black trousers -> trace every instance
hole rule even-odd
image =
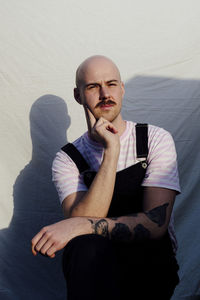
[[[90,234],[77,237],[71,240],[65,248],[63,256],[63,269],[67,284],[68,300],[108,300],[145,299],[164,300],[170,299],[176,286],[179,281],[177,273],[178,267],[175,259],[173,255],[169,254],[169,256],[163,255],[158,242],[139,243],[130,244],[113,242],[101,236],[93,234]]]

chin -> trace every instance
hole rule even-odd
[[[120,111],[96,111],[94,114],[95,118],[98,119],[102,117],[107,120],[107,121],[112,122],[115,120],[116,120],[120,113]]]
[[[109,115],[109,114],[104,113],[100,113],[100,114],[95,115],[96,119],[98,119],[102,117],[103,118],[110,122],[112,122],[115,118],[114,117]]]

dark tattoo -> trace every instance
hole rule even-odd
[[[139,242],[150,238],[151,234],[150,231],[141,224],[136,225],[133,230],[133,235],[130,229],[126,224],[122,223],[115,223],[115,225],[110,234],[109,236],[109,232],[108,227],[108,223],[106,219],[101,219],[97,221],[93,221],[92,219],[88,219],[90,222],[92,226],[95,235],[96,234],[101,235],[108,238],[109,237],[113,240],[117,241],[126,242],[131,241],[133,237],[135,239],[134,240]],[[169,206],[169,202],[162,205],[157,207],[156,207],[151,210],[144,212],[144,213],[152,222],[156,223],[160,227],[164,225],[166,220],[166,215],[167,207]],[[110,217],[112,218],[108,218],[111,220],[117,221],[119,217]],[[137,213],[134,213],[127,216],[133,217],[137,217]]]
[[[147,217],[153,222],[158,224],[159,227],[163,226],[165,224],[166,218],[166,210],[169,204],[170,203],[166,203],[161,206],[156,207],[153,209],[149,211],[145,212],[144,212]]]
[[[121,241],[123,242],[131,240],[132,235],[130,230],[128,226],[126,224],[120,223],[116,223],[114,228],[112,229],[110,237],[112,237],[110,238],[116,241]]]
[[[134,229],[134,240],[138,242],[143,241],[145,239],[149,239],[150,237],[150,231],[143,226],[142,224],[138,224]]]
[[[108,231],[108,223],[105,219],[101,219],[95,222],[93,220],[89,219],[88,219],[91,223],[94,230],[94,233],[100,235],[105,236],[103,237],[107,237],[109,236]]]

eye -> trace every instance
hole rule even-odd
[[[88,85],[87,88],[89,90],[97,88],[99,86],[96,84],[90,84],[92,85]]]
[[[117,86],[117,83],[115,82],[111,82],[107,85],[112,86]]]

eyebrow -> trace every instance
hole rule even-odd
[[[114,82],[118,83],[119,81],[120,80],[113,79],[106,82],[109,83]]]
[[[90,82],[92,83],[85,84],[84,88],[85,86],[85,88],[91,85],[99,85],[99,83],[97,82]],[[107,85],[108,84],[112,82],[120,83],[119,82],[119,80],[115,79],[110,80],[106,81]]]

